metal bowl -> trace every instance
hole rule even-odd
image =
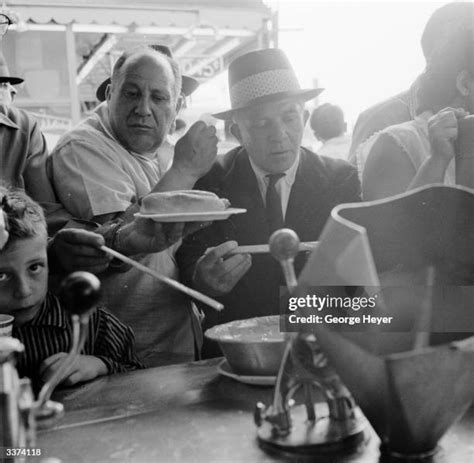
[[[278,372],[284,351],[285,343],[284,333],[280,332],[280,317],[276,315],[234,321],[224,324],[215,326],[206,331],[205,336],[218,343],[233,372],[239,375],[254,376],[276,376]]]

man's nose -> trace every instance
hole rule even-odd
[[[149,98],[145,96],[142,96],[138,102],[137,106],[135,111],[137,115],[142,116],[149,116],[151,113],[151,108],[149,102]]]
[[[28,297],[32,294],[32,286],[30,280],[25,277],[21,276],[16,278],[14,285],[14,296],[18,299],[24,299]]]
[[[275,141],[280,141],[284,139],[286,135],[285,130],[284,124],[280,121],[278,120],[274,120],[269,124],[270,130],[270,140]]]

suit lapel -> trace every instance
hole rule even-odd
[[[310,161],[309,157],[313,153],[307,153],[302,150],[300,161],[293,186],[290,194],[285,221],[285,226],[296,231],[302,241],[312,241],[317,239],[320,231],[316,225],[321,221],[317,219],[321,214],[322,201],[324,200],[323,187],[324,180],[321,176],[321,174]]]
[[[232,167],[228,172],[224,179],[224,188],[232,206],[247,209],[247,213],[233,216],[229,221],[239,239],[239,244],[265,244],[268,240],[268,229],[267,225],[264,205],[255,175],[248,159],[248,154],[242,149],[237,153]]]

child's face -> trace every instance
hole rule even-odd
[[[46,296],[48,284],[47,247],[47,236],[37,236],[32,238],[19,239],[9,245],[7,249],[0,251],[0,312],[15,316],[15,324],[21,325],[33,319]]]

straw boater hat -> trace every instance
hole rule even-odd
[[[197,89],[199,85],[199,81],[192,77],[184,75],[182,75],[182,80],[181,93],[186,97],[190,95]],[[100,102],[105,101],[106,97],[106,90],[107,86],[112,82],[110,77],[103,81],[97,89],[96,93],[96,97]],[[150,45],[149,47],[166,55],[170,58],[173,58],[171,51],[168,46],[162,45]]]
[[[292,98],[304,101],[314,98],[325,89],[320,88],[310,89],[301,89],[293,69],[286,55],[279,49],[262,49],[245,54],[237,58],[230,64],[228,74],[230,96],[232,109],[212,115],[219,119],[230,119],[235,112],[264,103],[288,98]]]

